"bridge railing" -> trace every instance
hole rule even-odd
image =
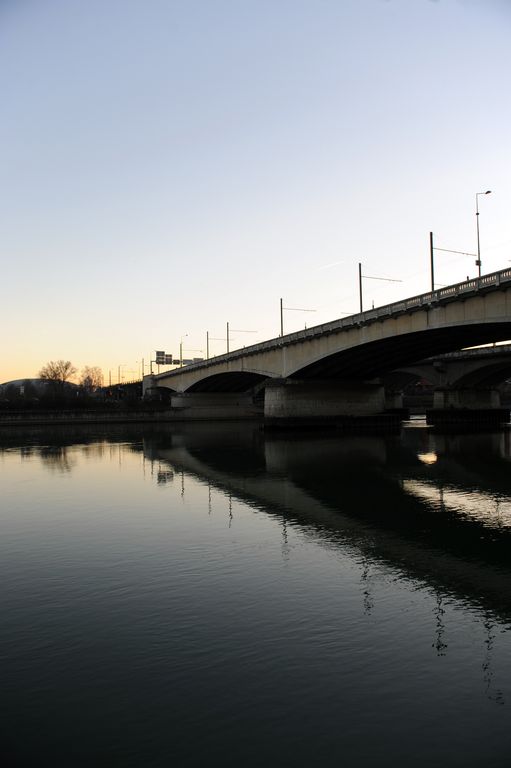
[[[318,335],[324,332],[346,328],[363,323],[398,314],[451,299],[454,299],[461,295],[478,291],[485,288],[497,286],[507,282],[511,282],[511,268],[473,279],[415,296],[334,321],[286,336],[285,339],[302,338]]]
[[[511,282],[511,267],[503,270],[442,288],[349,316],[280,337],[265,341],[186,366],[186,370],[205,367],[227,360],[233,360],[239,357],[266,351],[335,332],[341,330],[363,325],[381,318],[385,318],[456,299],[460,296],[499,286]],[[180,369],[160,375],[169,375],[178,374],[184,369]]]

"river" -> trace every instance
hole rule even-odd
[[[439,435],[418,421],[389,436],[264,432],[257,424],[222,424],[1,428],[0,577],[3,765],[129,766],[341,766],[345,768],[373,766],[508,766],[511,746],[511,433]]]

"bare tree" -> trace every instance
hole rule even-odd
[[[89,392],[92,392],[103,386],[103,374],[101,369],[97,366],[91,367],[87,366],[82,369],[80,377],[80,383],[83,388]]]
[[[71,378],[76,374],[77,370],[70,361],[59,360],[57,361],[49,361],[39,372],[39,378],[62,385]]]

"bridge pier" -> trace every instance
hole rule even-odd
[[[432,410],[426,412],[427,422],[439,428],[454,429],[481,427],[479,428],[498,427],[509,422],[509,409],[501,408],[500,391],[489,388],[483,389],[465,388],[463,389],[439,389],[434,392],[434,406]]]
[[[404,399],[402,391],[395,391],[385,390],[385,410],[402,410],[404,407]]]
[[[440,388],[434,391],[433,404],[433,409],[467,409],[471,410],[488,409],[498,409],[501,407],[500,392],[496,389],[484,388],[468,388],[458,389]]]
[[[341,381],[315,381],[273,380],[266,385],[265,392],[264,413],[265,421],[275,425],[288,423],[307,424],[319,424],[368,418],[383,415],[385,408],[385,396],[383,386],[378,383],[358,381],[351,382]]]

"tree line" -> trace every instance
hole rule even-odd
[[[39,372],[39,378],[54,383],[57,387],[64,388],[65,384],[71,380],[77,374],[77,370],[70,360],[62,360],[50,361],[43,366]],[[88,392],[93,392],[102,387],[104,382],[102,370],[96,366],[85,366],[80,373],[79,384],[82,388]]]
[[[71,361],[62,359],[48,361],[38,372],[38,379],[27,379],[0,386],[0,410],[5,411],[21,409],[66,410],[86,409],[99,410],[125,408],[139,408],[142,397],[142,382],[137,382],[105,386],[101,368],[97,366],[86,366],[79,372]]]

